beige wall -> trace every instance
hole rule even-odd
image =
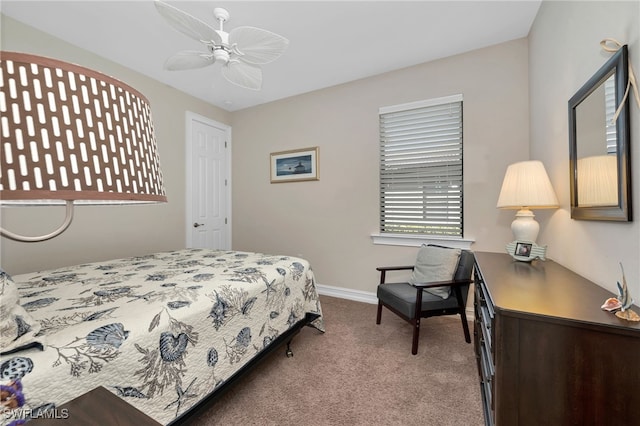
[[[640,1],[614,2],[552,2],[544,1],[529,36],[531,119],[531,158],[543,161],[547,168],[561,205],[542,226],[539,240],[549,245],[548,254],[553,259],[615,293],[616,281],[621,280],[619,262],[623,263],[630,290],[637,301],[640,297],[640,193],[640,112],[635,100],[631,102],[631,158],[634,221],[630,223],[614,223],[572,220],[570,216],[568,128],[568,100],[612,55],[602,50],[599,43],[603,38],[612,38],[629,45],[629,57],[638,75],[640,71]]]
[[[9,273],[14,274],[96,260],[143,254],[155,251],[185,247],[185,147],[185,112],[189,110],[223,123],[230,123],[230,113],[189,96],[131,70],[24,25],[1,14],[1,42],[2,50],[19,51],[49,56],[88,67],[120,79],[138,90],[148,98],[152,109],[162,168],[169,203],[149,206],[76,207],[72,226],[60,236],[42,243],[19,243],[2,238],[0,242],[0,262]],[[63,222],[64,207],[54,208],[5,208],[1,210],[3,226],[15,232],[33,235],[50,232]]]
[[[379,231],[379,201],[378,197],[379,147],[378,107],[462,93],[464,97],[464,219],[465,237],[475,239],[474,250],[502,251],[505,243],[512,239],[510,226],[514,211],[498,211],[495,207],[504,172],[508,164],[529,157],[528,97],[528,51],[526,38],[515,41],[377,76],[233,113],[233,248],[243,250],[273,252],[303,256],[310,260],[320,284],[374,293],[378,279],[375,266],[413,263],[416,248],[373,245],[370,235]],[[269,156],[270,152],[318,146],[320,154],[320,181],[269,184]]]

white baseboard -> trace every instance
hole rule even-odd
[[[379,302],[375,293],[332,286],[316,284],[317,294],[339,298],[372,304],[377,304]],[[474,312],[472,307],[467,307],[466,312],[468,321],[474,321]]]
[[[333,297],[351,300],[361,302],[373,304],[377,304],[378,300],[375,293],[332,286],[322,285],[317,284],[316,287],[319,294],[328,296]]]

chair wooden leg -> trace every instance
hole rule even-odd
[[[377,313],[376,324],[380,324],[381,322],[382,304],[379,300],[377,311]]]
[[[412,321],[413,329],[413,333],[412,354],[415,355],[417,354],[419,338],[420,321],[422,314],[422,302],[423,290],[420,288],[416,288],[416,300],[414,318]]]
[[[413,336],[412,349],[411,351],[413,355],[417,354],[419,340],[419,336],[420,318],[419,318],[412,320],[413,324]]]
[[[466,308],[463,302],[462,294],[460,288],[456,286],[454,289],[456,297],[458,304],[458,308],[460,315],[466,342],[471,344],[470,334],[468,324],[466,317]]]
[[[465,338],[466,343],[471,343],[470,333],[469,331],[468,322],[466,318],[466,313],[461,311],[460,315],[464,332]]]

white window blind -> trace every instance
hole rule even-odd
[[[380,108],[380,229],[381,233],[421,234],[463,238],[463,216],[462,119],[462,94],[448,97],[413,103]]]

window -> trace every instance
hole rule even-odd
[[[381,108],[379,112],[380,126],[380,233],[415,234],[459,238],[463,238],[463,225],[462,110],[462,94],[447,97]]]

